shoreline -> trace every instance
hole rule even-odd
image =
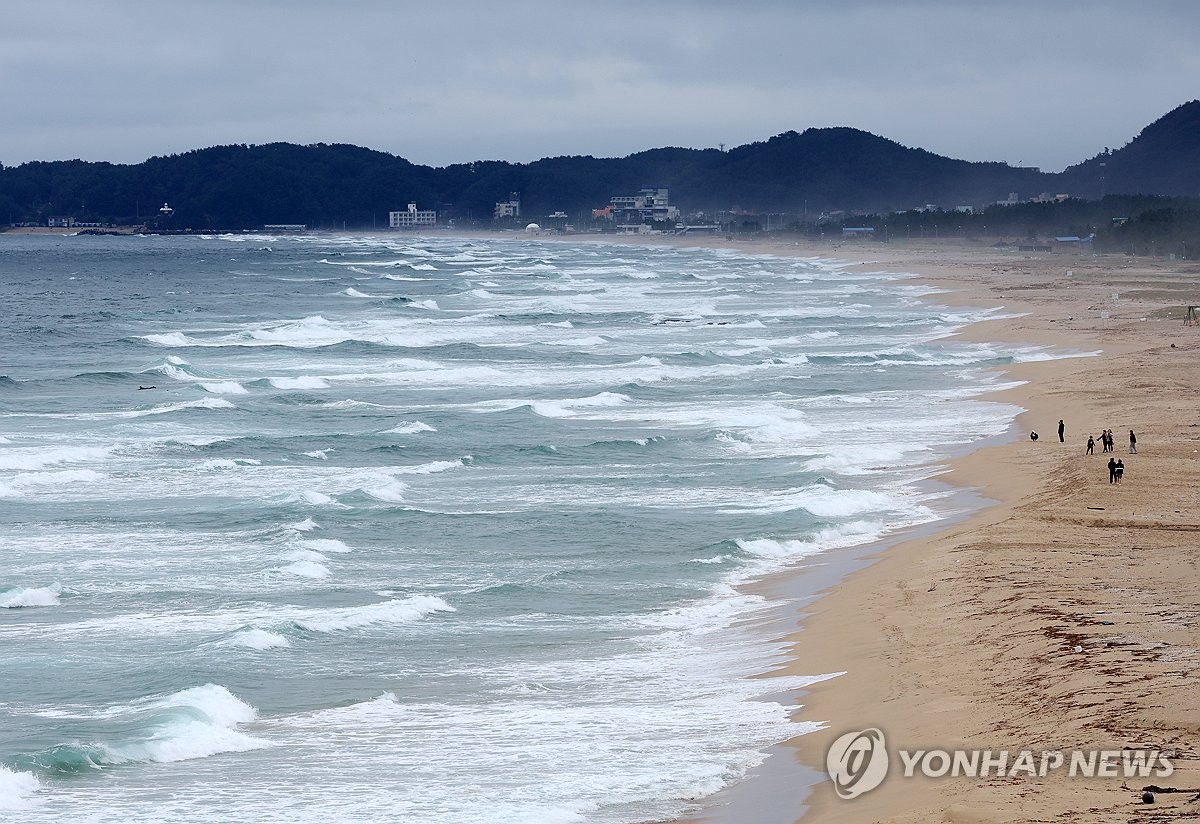
[[[940,520],[929,533],[883,542],[862,554],[867,561],[797,609],[799,627],[786,638],[791,653],[777,674],[846,673],[812,685],[796,697],[795,717],[826,726],[776,747],[770,757],[791,760],[790,781],[817,776],[800,809],[770,803],[789,773],[775,765],[706,800],[692,820],[712,822],[1127,820],[1144,809],[1162,815],[1189,815],[1188,794],[1158,795],[1154,807],[1142,807],[1139,790],[1147,783],[1197,787],[1197,699],[1181,692],[1199,672],[1200,654],[1186,644],[1196,613],[1197,552],[1188,550],[1172,587],[1163,587],[1156,562],[1093,549],[1099,536],[1119,545],[1129,532],[1165,551],[1180,551],[1191,526],[1187,505],[1200,482],[1190,448],[1128,454],[1121,426],[1127,423],[1159,444],[1200,436],[1178,431],[1196,417],[1193,409],[1168,408],[1144,391],[1155,379],[1199,387],[1196,335],[1183,330],[1177,299],[1187,304],[1198,268],[1195,263],[1011,256],[982,250],[940,248],[901,253],[898,260],[861,262],[878,270],[916,272],[920,281],[947,290],[929,297],[947,306],[1002,303],[1022,317],[983,320],[960,329],[955,339],[1099,351],[1099,357],[1010,364],[1001,373],[1022,383],[980,396],[1020,405],[1015,437],[952,458],[938,479],[995,502],[962,519]],[[1171,779],[962,778],[888,780],[879,789],[848,802],[837,799],[824,772],[825,750],[840,733],[868,727],[883,728],[894,747],[909,749],[1116,749],[1151,746],[1177,750]],[[1097,434],[1105,419],[1117,435],[1117,452],[1132,468],[1125,485],[1108,489],[1099,448],[1083,473],[1085,426]],[[1144,603],[1136,610],[1115,594],[1135,566]],[[1140,712],[1119,689],[1133,684],[1143,700],[1158,696],[1154,712]],[[735,798],[754,797],[760,812],[747,819],[728,805]],[[1109,306],[1103,298],[1133,286],[1140,294]],[[1067,444],[1058,445],[1054,430],[1059,416],[1068,421]],[[1154,621],[1164,604],[1178,610],[1174,621]],[[1149,486],[1165,476],[1174,479],[1166,492]],[[1036,444],[1023,435],[1033,429],[1043,435]],[[1091,615],[1080,613],[1079,602],[1091,600]],[[1148,369],[1149,354],[1166,361]],[[1119,415],[1120,405],[1142,407]]]
[[[789,649],[781,665],[760,677],[844,673],[787,697],[796,720],[820,722],[824,728],[773,746],[766,764],[716,795],[696,800],[694,821],[770,824],[797,821],[985,822],[1030,821],[1166,820],[1196,815],[1195,792],[1159,796],[1152,808],[1139,803],[1143,783],[1199,787],[1200,645],[1200,506],[1200,426],[1195,395],[1200,384],[1200,331],[1182,328],[1182,306],[1200,302],[1200,266],[1193,262],[1023,254],[950,244],[843,244],[684,238],[575,238],[564,241],[734,249],[755,254],[846,260],[848,270],[904,273],[941,290],[924,298],[945,306],[1001,306],[1021,316],[980,320],[958,330],[953,339],[1056,347],[1098,353],[1097,357],[1014,363],[997,369],[1010,382],[977,398],[1022,406],[1004,443],[983,440],[936,464],[947,468],[930,481],[992,503],[966,514],[903,529],[872,543],[837,550],[746,585],[783,605],[760,630]],[[883,729],[892,748],[1005,750],[1162,748],[1178,750],[1175,775],[1166,780],[991,778],[900,779],[894,771],[879,788],[850,802],[837,799],[824,772],[825,750],[840,733],[870,727]],[[1083,458],[1082,438],[1110,426],[1130,470],[1122,487],[1107,485],[1101,453]],[[1142,454],[1130,456],[1122,432],[1136,428]],[[1059,445],[1053,430],[1059,417],[1067,420],[1067,445]]]

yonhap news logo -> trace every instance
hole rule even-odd
[[[919,775],[928,778],[957,777],[1014,779],[1064,773],[1067,777],[1110,778],[1167,778],[1174,772],[1171,760],[1175,753],[1150,749],[1088,750],[915,750],[895,750],[901,766],[898,777],[909,778]],[[834,741],[827,752],[826,767],[837,794],[842,799],[851,800],[878,787],[888,775],[891,761],[884,733],[875,727],[843,734]]]
[[[877,787],[887,775],[889,762],[884,733],[878,729],[871,728],[862,731],[846,733],[838,738],[829,749],[826,759],[827,771],[832,779],[838,796],[844,799],[852,799]]]

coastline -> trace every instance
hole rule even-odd
[[[1200,271],[1196,263],[1051,256],[1025,257],[985,250],[941,247],[879,251],[887,260],[858,261],[874,270],[911,272],[944,291],[931,298],[948,305],[998,305],[1022,316],[982,321],[960,330],[957,339],[1043,345],[1100,353],[1098,357],[1011,364],[1000,371],[1019,384],[982,396],[1019,405],[1015,438],[951,459],[940,479],[994,502],[963,519],[940,520],[932,532],[871,547],[867,562],[800,607],[799,627],[785,639],[791,651],[779,674],[846,673],[808,687],[797,699],[796,718],[824,723],[824,729],[785,742],[770,757],[792,760],[791,773],[777,765],[704,802],[694,821],[865,821],[1093,821],[1196,814],[1190,793],[1157,795],[1153,808],[1141,804],[1141,786],[1153,784],[1198,787],[1195,676],[1200,674],[1195,632],[1198,552],[1185,546],[1195,530],[1196,445],[1194,392],[1199,383],[1197,331],[1183,328],[1181,306],[1197,298],[1190,285]],[[1171,779],[1073,778],[1052,773],[1047,778],[895,778],[851,802],[838,799],[823,771],[826,749],[839,734],[871,726],[884,730],[893,746],[906,749],[1055,750],[1154,747],[1176,752]],[[1125,484],[1109,487],[1102,455],[1083,456],[1083,440],[1107,427],[1116,433],[1117,453],[1130,467]],[[780,797],[782,785],[815,777],[801,809]],[[1139,431],[1140,455],[1128,455],[1127,429]],[[1054,429],[1059,417],[1067,421],[1067,443],[1059,445]],[[761,251],[796,255],[795,246]]]
[[[1083,821],[1186,817],[1197,813],[1196,793],[1160,796],[1152,809],[1139,804],[1141,781],[1030,779],[892,779],[852,803],[838,800],[823,772],[826,747],[841,732],[875,726],[898,748],[1091,749],[1160,745],[1180,750],[1171,786],[1197,787],[1197,693],[1200,556],[1196,548],[1199,433],[1195,402],[1200,331],[1182,328],[1181,305],[1200,301],[1200,267],[1194,263],[1021,254],[948,245],[821,244],[726,241],[718,238],[663,238],[660,242],[689,247],[734,248],[752,254],[856,259],[849,266],[909,273],[942,291],[928,298],[944,305],[998,306],[1023,315],[974,323],[957,333],[960,340],[1041,344],[1102,353],[1098,357],[1015,364],[998,370],[1019,384],[980,397],[1021,405],[1014,436],[938,463],[948,468],[933,481],[994,503],[837,553],[837,559],[800,566],[748,585],[790,605],[764,629],[791,650],[777,674],[845,673],[789,697],[797,720],[822,722],[826,728],[775,746],[764,769],[717,796],[697,801],[700,820],[752,824],[780,821]],[[1100,454],[1084,459],[1081,439],[1107,425],[1117,433],[1117,454],[1130,464],[1125,485],[1109,487]],[[1129,456],[1123,432],[1132,426],[1139,433],[1141,455]],[[1067,419],[1068,444],[1060,447],[1052,429],[1060,416]],[[728,803],[734,795],[755,803],[753,815]],[[637,237],[614,241],[648,245],[660,241]],[[1043,436],[1035,444],[1026,435],[1034,428]]]

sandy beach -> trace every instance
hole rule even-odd
[[[1186,305],[1200,302],[1196,262],[1109,257],[1038,255],[954,246],[802,246],[781,243],[763,253],[835,256],[881,271],[915,272],[947,292],[935,298],[944,303],[1003,308],[1016,317],[975,324],[960,334],[973,340],[1042,344],[1096,355],[1010,366],[1005,376],[1019,385],[988,396],[1024,407],[1013,442],[987,447],[952,462],[940,480],[977,491],[995,504],[945,530],[885,548],[872,565],[849,576],[811,605],[790,638],[789,674],[845,673],[805,691],[796,718],[824,723],[826,729],[788,742],[798,766],[791,780],[819,773],[822,779],[796,810],[791,799],[770,803],[783,779],[751,778],[738,796],[759,795],[761,821],[929,822],[1138,821],[1193,820],[1200,812],[1199,792],[1156,793],[1152,806],[1141,801],[1145,784],[1200,789],[1197,749],[1200,742],[1199,521],[1200,423],[1196,405],[1200,329],[1182,325]],[[849,801],[839,799],[823,774],[826,752],[838,735],[871,727],[885,731],[889,747],[910,750],[1046,751],[1156,749],[1172,755],[1171,778],[1072,777],[1050,769],[1048,776],[903,778],[897,761],[880,787]],[[1126,469],[1122,484],[1110,484],[1099,432],[1110,427]],[[704,820],[731,820],[717,799]],[[1130,455],[1128,430],[1137,432],[1138,453]],[[1095,455],[1084,455],[1088,434],[1096,436]],[[1058,420],[1065,420],[1065,443],[1058,443]]]

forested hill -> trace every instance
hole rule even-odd
[[[616,159],[581,156],[549,158],[526,164],[484,161],[438,168],[420,166],[383,152],[343,144],[220,146],[123,165],[77,161],[36,162],[0,169],[0,223],[45,222],[50,216],[69,216],[80,222],[138,224],[155,215],[162,203],[171,203],[176,227],[238,229],[273,223],[302,223],[313,227],[384,228],[389,210],[403,209],[409,201],[459,221],[489,221],[496,203],[519,191],[523,215],[532,219],[561,210],[574,219],[647,185],[670,187],[672,201],[687,212],[737,209],[814,215],[824,210],[886,211],[936,203],[946,208],[1004,200],[1011,191],[1025,199],[1045,191],[1094,197],[1104,193],[1200,195],[1200,102],[1191,101],[1155,122],[1121,150],[1105,153],[1056,175],[999,163],[976,163],[946,158],[852,128],[829,128],[792,132],[725,151],[659,148]]]
[[[1067,169],[1061,176],[1073,192],[1085,197],[1097,197],[1107,193],[1168,195],[1200,197],[1200,100],[1194,100],[1175,109],[1148,126],[1127,145],[1116,151],[1106,151],[1078,165]]]

